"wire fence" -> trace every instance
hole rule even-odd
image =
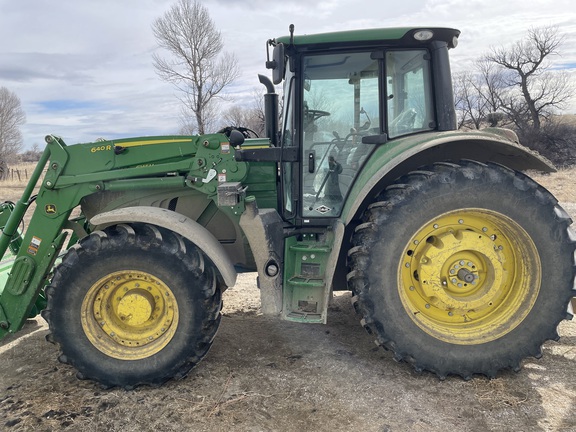
[[[4,170],[0,170],[0,181],[4,181],[19,182],[27,181],[29,177],[28,169],[11,169],[9,168]]]

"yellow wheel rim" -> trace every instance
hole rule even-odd
[[[146,358],[160,351],[172,340],[177,328],[179,316],[177,302],[170,288],[159,279],[145,272],[128,270],[108,274],[90,287],[82,303],[81,314],[82,327],[88,339],[98,350],[111,357],[123,360],[136,360]]]
[[[536,247],[528,234],[514,221],[499,213],[483,209],[466,209],[443,214],[421,227],[406,246],[399,267],[399,293],[404,307],[413,321],[428,334],[436,338],[450,343],[468,345],[480,344],[497,339],[510,332],[520,324],[532,308],[540,290],[541,272],[540,260]]]

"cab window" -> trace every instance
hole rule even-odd
[[[435,128],[431,90],[429,56],[426,50],[411,50],[409,51],[390,51],[386,53],[386,57],[387,111],[388,137],[393,138],[403,135],[428,130]]]
[[[303,139],[302,172],[303,205],[302,212],[303,217],[331,217],[340,215],[347,194],[363,163],[374,146],[362,143],[362,136],[378,133],[380,120],[379,111],[380,104],[378,87],[379,61],[371,58],[371,52],[362,53],[343,53],[309,56],[303,58],[302,135]]]

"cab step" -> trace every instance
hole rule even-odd
[[[285,261],[285,279],[283,301],[283,318],[290,321],[312,323],[326,323],[327,300],[326,292],[328,288],[325,279],[326,264],[332,248],[321,239],[323,236],[312,234],[305,235],[288,238],[286,242]]]

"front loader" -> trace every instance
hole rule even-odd
[[[559,338],[556,329],[561,319],[570,318],[569,301],[574,295],[576,238],[568,215],[549,192],[523,173],[527,170],[554,171],[552,164],[521,146],[512,131],[496,128],[474,131],[457,131],[448,52],[457,45],[459,31],[446,28],[401,28],[362,30],[311,35],[295,35],[268,41],[268,66],[273,81],[264,76],[267,138],[250,138],[235,128],[211,135],[144,137],[68,145],[58,136],[48,135],[46,148],[20,200],[0,206],[0,254],[5,258],[0,269],[0,337],[15,332],[40,309],[50,328],[48,339],[61,347],[60,360],[76,368],[79,377],[126,388],[184,377],[207,353],[218,329],[223,290],[234,285],[238,271],[257,271],[263,314],[301,323],[325,323],[333,290],[349,290],[363,326],[375,337],[376,342],[418,371],[428,370],[443,378],[451,374],[470,379],[475,373],[493,377],[502,369],[519,370],[524,357],[540,355],[544,341]],[[20,232],[21,220],[33,202],[36,207],[26,231]],[[283,111],[279,117],[275,84],[283,84]]]

